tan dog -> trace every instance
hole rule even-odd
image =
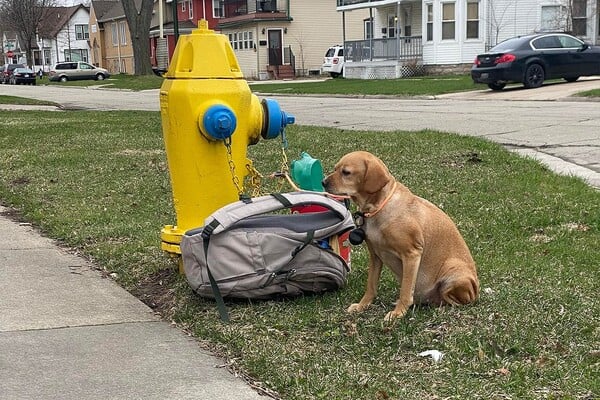
[[[360,302],[350,306],[347,312],[361,312],[371,304],[376,296],[383,263],[391,269],[401,284],[399,297],[394,310],[385,315],[386,322],[403,316],[412,304],[457,305],[470,303],[478,299],[479,287],[475,263],[465,242],[452,220],[441,210],[430,202],[415,195],[403,185],[396,181],[382,161],[371,153],[360,151],[346,154],[336,165],[334,171],[323,180],[324,189],[330,193],[349,195],[358,207],[364,221],[361,226],[365,233],[370,258],[366,291]]]

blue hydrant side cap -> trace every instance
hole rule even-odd
[[[233,111],[229,108],[223,105],[213,105],[205,113],[203,119],[203,123],[206,133],[216,140],[223,140],[229,138],[235,131],[237,124],[237,120]]]
[[[265,99],[262,101],[263,109],[267,116],[266,124],[267,123],[266,129],[263,130],[263,138],[268,139],[277,138],[288,124],[295,124],[295,117],[292,115],[282,111],[277,101],[270,99]]]

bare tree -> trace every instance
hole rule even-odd
[[[494,38],[488,37],[487,47],[492,47],[498,44],[500,34],[504,27],[508,26],[511,21],[507,14],[509,10],[516,7],[516,2],[508,1],[509,2],[490,1],[489,5],[488,22],[488,26]]]
[[[129,28],[134,54],[134,75],[149,75],[153,73],[150,61],[149,44],[149,32],[152,15],[154,0],[121,0]]]
[[[36,35],[41,22],[44,18],[49,8],[55,5],[55,0],[0,0],[0,24],[7,30],[15,31],[19,36],[19,42],[26,55],[28,64],[32,64],[34,59],[33,53],[33,49],[36,43]]]

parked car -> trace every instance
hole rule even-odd
[[[564,33],[545,33],[512,38],[502,42],[491,49],[488,53],[477,56],[471,70],[471,77],[475,83],[486,83],[491,90],[502,90],[508,82],[522,83],[527,88],[535,88],[541,86],[545,80],[561,78],[569,82],[574,82],[581,76],[600,75],[600,47],[587,44],[575,37]]]
[[[328,73],[334,78],[339,76],[343,74],[344,62],[345,64],[344,55],[344,50],[343,46],[337,45],[329,48],[326,52],[322,66],[322,73]]]
[[[97,67],[85,62],[80,61],[78,62],[65,62],[57,63],[49,72],[49,81],[58,81],[65,82],[71,80],[84,80],[88,79],[99,80],[109,79],[110,75],[106,69]]]
[[[10,83],[10,78],[15,68],[23,68],[26,66],[22,64],[4,64],[2,68],[1,70],[0,68],[0,79],[1,83],[6,84]]]
[[[32,69],[26,68],[15,68],[10,78],[10,84],[16,85],[21,84],[36,85],[36,81],[37,77],[36,73]]]

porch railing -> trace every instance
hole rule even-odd
[[[223,0],[224,10],[224,17],[228,18],[240,15],[259,13],[275,13],[286,12],[286,3],[282,0]]]
[[[378,1],[380,0],[337,0],[337,7],[340,7],[345,6],[358,4],[367,3],[367,4],[373,2]]]
[[[407,36],[405,37],[379,39],[348,41],[345,42],[345,60],[354,61],[393,60],[399,60],[418,59],[422,58],[422,36]]]

